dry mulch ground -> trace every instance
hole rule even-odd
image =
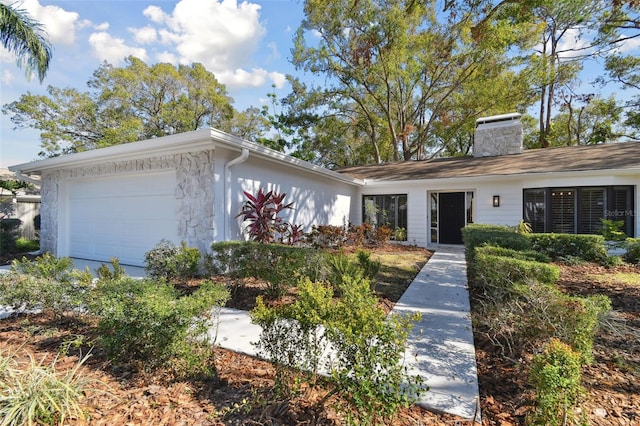
[[[565,292],[575,295],[589,295],[604,294],[611,299],[617,329],[603,327],[597,334],[594,346],[595,362],[583,370],[583,384],[586,394],[579,408],[591,425],[640,425],[640,285],[625,285],[600,276],[610,277],[619,272],[640,274],[640,268],[626,265],[610,269],[591,264],[573,265],[561,265],[561,275],[558,285]],[[532,393],[527,384],[526,372],[516,360],[510,360],[500,355],[485,337],[475,334],[483,423],[487,425],[524,425],[527,412],[532,408]]]
[[[138,371],[135,365],[114,366],[96,348],[84,367],[84,377],[95,381],[89,385],[86,402],[89,419],[85,424],[110,425],[338,425],[343,423],[343,415],[331,409],[318,409],[316,404],[328,390],[320,385],[317,389],[301,389],[298,395],[285,401],[274,398],[274,369],[269,363],[244,355],[220,349],[215,356],[220,382],[174,381],[169,371],[161,371],[152,375]],[[640,268],[624,266],[609,270],[593,265],[563,266],[559,285],[570,294],[604,294],[610,297],[618,320],[636,332],[635,336],[614,334],[609,328],[599,331],[595,346],[595,362],[584,371],[583,380],[587,394],[581,407],[591,425],[640,425],[640,343],[637,338],[640,328],[640,286],[625,285],[592,276],[623,271],[640,274]],[[531,409],[532,394],[526,383],[526,373],[515,361],[505,360],[482,336],[476,336],[476,343],[483,425],[523,425],[527,411]],[[78,349],[70,347],[67,354],[58,354],[60,347],[82,335],[86,344],[93,339],[91,327],[72,321],[62,321],[42,316],[18,316],[0,321],[0,350],[9,348],[32,352],[37,360],[51,362],[58,353],[57,367],[61,370],[69,369],[78,361]],[[470,423],[454,417],[414,407],[402,411],[394,423],[398,425],[464,425]],[[233,304],[237,307],[247,307],[252,299],[239,296]],[[260,283],[250,283],[258,293]],[[392,306],[395,299],[384,302]],[[68,424],[83,424],[78,420]]]

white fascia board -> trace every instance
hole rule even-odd
[[[216,143],[218,143],[234,150],[240,151],[244,148],[248,149],[251,154],[260,158],[281,164],[284,163],[288,166],[316,174],[356,186],[364,186],[364,180],[357,179],[311,163],[285,154],[281,152],[273,150],[262,145],[248,141],[221,131],[211,128],[211,135]]]
[[[146,157],[154,157],[178,153],[186,150],[213,148],[210,129],[203,129],[194,131],[135,142],[126,143],[98,149],[71,154],[10,166],[9,170],[16,172],[40,174],[44,171],[69,167],[76,167],[94,164],[106,161],[118,161],[141,158],[142,154]]]
[[[509,181],[515,178],[525,178],[529,177],[544,178],[556,178],[560,179],[565,178],[602,176],[606,177],[613,176],[627,176],[640,175],[640,167],[635,168],[595,170],[580,171],[523,173],[504,175],[484,175],[469,177],[440,178],[426,179],[396,180],[376,180],[364,179],[364,187],[389,187],[401,185],[406,186],[432,184],[435,186],[445,186],[448,184],[456,184],[474,182],[496,182]]]
[[[39,175],[44,171],[64,168],[98,164],[105,161],[118,161],[161,156],[207,149],[215,149],[215,145],[221,145],[234,150],[240,151],[244,148],[248,149],[253,155],[282,164],[357,186],[363,186],[363,181],[290,156],[263,146],[212,128],[207,128],[199,130],[135,142],[128,143],[26,163],[10,166],[9,170],[25,174],[34,174]]]

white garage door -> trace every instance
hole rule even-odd
[[[178,243],[177,230],[177,202],[175,196],[175,173],[164,173],[119,177],[112,177],[72,182],[69,188],[68,241],[69,253],[71,257],[103,261],[108,261],[112,257],[118,257],[122,264],[144,266],[144,254],[152,248],[163,238]]]

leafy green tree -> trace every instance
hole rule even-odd
[[[565,100],[560,112],[553,118],[549,140],[551,146],[563,146],[596,144],[610,142],[622,135],[619,125],[622,109],[613,96],[606,98],[595,97],[591,95],[581,96],[570,99],[571,95],[565,95]]]
[[[42,25],[31,18],[26,11],[16,8],[12,5],[0,3],[0,40],[3,47],[16,55],[18,68],[25,67],[27,78],[29,78],[35,69],[40,82],[44,80],[49,66],[52,54],[52,49],[42,28]]]
[[[306,0],[305,5],[305,18],[296,34],[292,61],[298,70],[324,77],[325,86],[305,87],[291,77],[294,93],[284,101],[291,109],[292,121],[313,129],[307,140],[314,146],[321,138],[318,130],[342,131],[332,135],[351,139],[347,146],[360,152],[356,158],[364,153],[368,163],[433,156],[442,150],[442,142],[437,136],[438,124],[444,126],[452,107],[451,98],[458,93],[460,101],[467,100],[468,87],[479,81],[487,81],[487,76],[499,75],[512,63],[507,51],[516,41],[520,42],[529,31],[517,23],[505,21],[500,15],[487,20],[482,31],[475,31],[475,21],[469,13],[461,10],[447,19],[440,16],[434,2],[419,2],[411,0],[373,0],[353,2],[328,2],[317,0]],[[482,107],[486,112],[493,104],[491,98],[484,98],[490,104]],[[463,124],[451,121],[451,126]]]
[[[200,64],[174,66],[165,62],[149,66],[138,58],[128,57],[124,67],[116,67],[105,63],[98,68],[88,82],[89,91],[83,92],[70,88],[47,87],[48,96],[34,95],[28,92],[17,101],[3,106],[3,113],[11,115],[11,120],[17,128],[35,128],[41,132],[42,156],[53,156],[65,153],[76,152],[194,130],[208,126],[229,130],[244,128],[244,136],[248,135],[250,126],[240,120],[233,121],[234,111],[224,86]],[[258,126],[253,129],[259,133],[263,129]]]
[[[600,0],[524,0],[512,8],[516,14],[522,14],[518,19],[527,20],[540,28],[540,41],[539,48],[529,59],[529,71],[537,77],[539,88],[539,146],[548,148],[551,123],[554,112],[553,106],[556,101],[559,87],[571,84],[577,77],[582,68],[584,60],[594,57],[602,46],[603,40],[587,42],[585,35],[596,30],[600,19],[605,10]]]

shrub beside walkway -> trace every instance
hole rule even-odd
[[[426,394],[422,395],[418,404],[426,408],[456,415],[468,419],[474,419],[480,422],[479,392],[476,363],[464,251],[463,247],[444,247],[437,250],[420,272],[395,306],[391,312],[402,314],[421,312],[422,320],[416,324],[409,338],[405,354],[405,361],[409,367],[411,374],[420,374],[430,389]]]
[[[411,375],[420,375],[431,389],[419,398],[418,404],[428,409],[456,415],[466,419],[475,419],[480,423],[479,396],[475,352],[470,313],[469,293],[467,287],[466,264],[463,247],[447,247],[439,249],[429,260],[395,306],[391,313],[408,314],[419,312],[423,315],[421,321],[415,324],[405,351],[405,360]],[[223,348],[256,356],[256,349],[251,343],[258,341],[261,328],[251,322],[248,312],[222,307],[218,329],[211,332],[216,334],[216,343]]]

